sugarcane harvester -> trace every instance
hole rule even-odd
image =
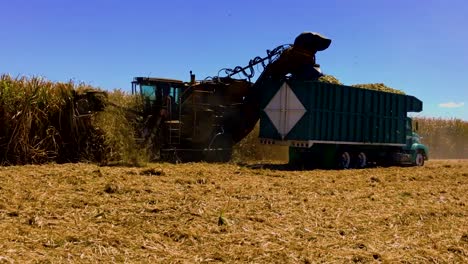
[[[282,45],[272,50],[267,50],[267,56],[251,59],[247,66],[220,70],[217,76],[205,78],[202,82],[195,80],[195,76],[190,72],[190,82],[169,79],[145,77],[136,77],[132,83],[132,92],[140,94],[144,102],[143,116],[145,121],[143,137],[146,145],[150,147],[156,158],[186,161],[227,161],[231,158],[232,147],[251,132],[260,119],[260,137],[262,143],[290,145],[290,162],[303,161],[315,151],[311,145],[327,146],[327,156],[333,155],[333,162],[344,163],[340,150],[345,148],[336,143],[341,140],[315,142],[313,137],[307,131],[310,127],[299,126],[302,134],[293,129],[300,119],[309,118],[315,109],[294,109],[300,101],[290,86],[293,82],[298,87],[308,86],[313,90],[322,74],[319,66],[315,60],[315,54],[328,48],[331,40],[317,33],[305,32],[296,37],[293,45]],[[422,102],[411,96],[414,107],[407,111],[422,111]],[[411,153],[400,153],[400,159],[411,161]],[[256,69],[263,69],[257,80],[252,82]],[[301,90],[306,101],[310,98],[308,91]],[[398,139],[406,137],[405,131],[401,130]],[[334,85],[332,89],[339,89],[346,86]],[[361,143],[368,138],[355,138]],[[406,123],[406,112],[397,113],[403,115]],[[401,129],[400,121],[395,129]],[[332,98],[318,98],[323,101]],[[397,151],[392,151],[389,155],[394,155]],[[427,154],[422,155],[422,159],[427,158]],[[303,145],[296,145],[299,141]],[[324,163],[331,162],[327,159]],[[366,158],[366,163],[370,160]]]
[[[193,160],[226,161],[230,159],[232,151],[232,146],[249,134],[259,119],[260,112],[258,98],[261,94],[261,85],[267,78],[275,78],[279,79],[289,72],[301,75],[305,74],[304,68],[310,67],[316,78],[320,75],[314,61],[315,51],[326,49],[331,41],[316,34],[305,33],[297,38],[295,45],[283,45],[267,52],[267,56],[253,58],[246,67],[237,67],[233,69],[222,69],[216,77],[211,77],[201,81],[196,81],[195,76],[191,73],[190,82],[162,78],[136,77],[132,83],[132,92],[141,94],[144,102],[145,130],[143,137],[154,153],[159,154],[161,158],[170,157],[186,161]],[[255,83],[251,82],[257,66],[263,67],[264,71]],[[246,78],[240,79],[232,78],[240,73]],[[218,76],[221,72],[226,75],[222,77]],[[285,70],[291,67],[291,71]]]

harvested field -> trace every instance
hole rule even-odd
[[[417,263],[468,263],[468,160],[451,161],[429,161],[425,167],[397,167],[339,171],[314,170],[310,171],[290,171],[279,165],[206,164],[150,164],[141,168],[119,167],[102,167],[86,164],[36,165],[0,167],[0,263],[48,262],[143,262],[182,263],[209,262],[296,263],[334,262],[339,263],[394,262]]]

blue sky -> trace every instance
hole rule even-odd
[[[424,111],[416,116],[442,117],[468,119],[468,6],[468,2],[461,0],[380,0],[283,1],[205,1],[173,1],[47,0],[0,0],[1,11],[0,22],[2,30],[0,41],[0,72],[13,75],[42,76],[54,81],[80,81],[109,90],[117,88],[129,91],[133,76],[154,76],[189,80],[189,71],[193,70],[199,80],[216,74],[221,68],[247,64],[250,59],[281,44],[292,43],[297,35],[305,30],[319,32],[333,40],[329,49],[316,55],[324,73],[333,75],[346,84],[381,82],[415,96],[424,101]]]

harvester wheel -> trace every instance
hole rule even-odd
[[[223,163],[228,162],[231,160],[232,154],[232,149],[220,149],[216,150],[206,151],[205,156],[205,161],[210,162],[219,162]]]
[[[210,147],[213,149],[205,151],[205,160],[208,162],[228,162],[231,160],[232,156],[232,149],[233,143],[232,136],[229,134],[223,134],[215,137],[213,142],[211,142]]]
[[[219,159],[217,159],[221,162],[229,162],[231,160],[232,156],[232,149],[223,149],[218,152],[219,155]]]

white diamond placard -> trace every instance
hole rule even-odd
[[[268,104],[264,110],[267,115],[268,116],[283,139],[291,130],[297,123],[302,117],[305,114],[306,110],[303,105],[292,90],[289,85],[285,82],[278,91]]]

